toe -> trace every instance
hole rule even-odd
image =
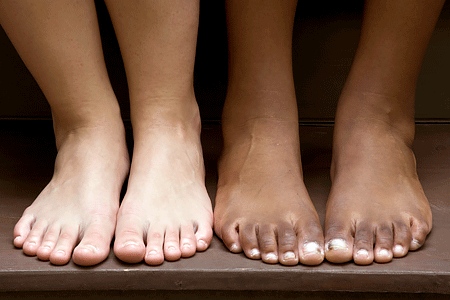
[[[95,265],[105,260],[108,256],[110,252],[110,246],[114,231],[114,223],[105,220],[101,221],[92,222],[85,230],[83,237],[78,246],[74,249],[73,256],[73,262],[78,265],[87,266]]]
[[[356,225],[356,227],[353,250],[353,259],[356,264],[363,265],[367,265],[372,263],[374,259],[374,255],[373,251],[374,245],[374,231],[371,225],[365,222],[361,222]]]
[[[259,228],[257,236],[261,253],[261,257],[264,262],[273,264],[278,263],[278,252],[277,241],[275,231],[273,227],[269,225],[263,225]]]
[[[296,233],[293,228],[292,225],[283,223],[277,226],[278,246],[279,262],[284,265],[295,265],[299,263],[298,254],[298,244],[297,237]]]
[[[210,224],[206,223],[200,223],[198,226],[196,233],[195,231],[195,236],[197,251],[205,251],[209,246],[211,242],[213,236],[213,232],[212,227]]]
[[[142,223],[141,219],[136,216],[130,214],[128,215],[123,215],[118,218],[115,234],[116,238],[114,244],[114,253],[118,259],[124,262],[131,263],[137,263],[141,262],[144,258],[145,253],[144,236]]]
[[[239,233],[238,232],[239,224],[233,223],[229,223],[222,226],[222,227],[220,231],[220,236],[225,245],[230,251],[234,253],[238,253],[242,252],[242,247],[240,243]]]
[[[347,262],[352,260],[353,256],[353,239],[351,227],[347,227],[335,225],[326,225],[325,248],[325,257],[329,262],[336,263],[342,263]],[[336,222],[330,222],[332,224]]]
[[[244,252],[247,257],[253,259],[259,259],[261,258],[260,251],[258,244],[258,242],[254,224],[245,224],[247,225],[240,226],[239,229],[240,244],[241,244]]]
[[[179,228],[174,227],[170,227],[166,229],[164,240],[164,256],[167,261],[175,261],[181,258],[181,252],[179,247],[180,243],[180,235]]]
[[[411,223],[411,228],[412,240],[410,246],[410,250],[416,250],[420,248],[425,242],[427,236],[431,229],[431,225],[428,225],[427,222],[420,220],[413,219]]]
[[[23,244],[31,230],[31,226],[35,220],[35,219],[32,215],[24,214],[19,220],[16,224],[14,228],[14,245],[15,247],[22,248]]]
[[[393,230],[393,226],[390,224],[381,224],[376,228],[375,239],[374,256],[374,260],[379,263],[385,263],[391,261],[393,257],[393,253],[392,252],[394,235]]]
[[[324,258],[324,241],[323,232],[320,226],[319,220],[315,220],[306,225],[297,225],[297,235],[298,239],[299,251],[299,263],[306,265],[318,265],[323,262]]]
[[[164,228],[158,228],[154,226],[150,226],[147,235],[147,245],[145,257],[145,262],[150,265],[161,265],[164,261],[164,254],[163,250],[164,238]]]
[[[402,257],[406,255],[409,249],[412,239],[410,227],[406,224],[404,222],[398,221],[399,222],[394,222],[394,245],[392,250],[393,252],[393,256],[396,257]]]
[[[58,238],[60,234],[60,227],[57,225],[53,225],[48,228],[47,232],[46,232],[41,244],[37,251],[37,256],[40,260],[47,261],[49,260],[51,252],[52,252],[56,245]]]
[[[43,237],[47,229],[48,224],[45,222],[36,222],[33,226],[25,241],[22,246],[23,250],[23,251],[26,255],[35,256],[40,245]]]
[[[58,241],[54,249],[50,255],[49,259],[52,264],[59,265],[63,265],[68,263],[70,259],[73,250],[77,242],[78,238],[78,231],[79,233],[78,227],[69,226],[62,229],[58,239]]]
[[[180,229],[180,245],[179,245],[181,252],[181,256],[184,257],[190,257],[194,255],[196,251],[197,245],[197,241],[195,236],[194,231],[193,225],[189,224],[190,225],[182,225]]]

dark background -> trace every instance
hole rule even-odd
[[[337,101],[349,70],[358,40],[362,16],[363,0],[325,2],[300,0],[297,8],[293,41],[293,49],[294,73],[299,110],[300,122],[318,122],[333,121]],[[202,0],[201,4],[200,21],[195,73],[195,89],[203,121],[220,121],[221,110],[226,93],[227,75],[227,46],[224,1]],[[416,117],[419,122],[450,122],[450,3],[446,3],[428,49],[419,81],[416,100]],[[0,30],[0,118],[7,119],[51,119],[50,109],[40,89],[26,68],[3,30]],[[112,84],[121,106],[124,119],[129,120],[128,94],[125,75],[119,49],[106,8],[102,1],[96,1],[105,57]]]

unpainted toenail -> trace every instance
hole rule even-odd
[[[356,255],[359,257],[367,257],[365,258],[369,257],[369,253],[368,251],[364,249],[361,249],[357,251]]]
[[[157,253],[157,251],[156,250],[152,250],[147,254],[150,255],[156,255]]]
[[[124,243],[123,246],[123,247],[132,246],[139,246],[137,245],[139,244],[134,241],[128,241]]]
[[[386,249],[380,249],[382,250],[378,250],[380,251],[378,252],[380,256],[389,257],[390,255],[389,251]]]
[[[205,241],[201,240],[198,241],[198,242],[201,246],[205,247],[209,246],[208,245]]]
[[[186,243],[187,244],[183,244],[183,248],[186,249],[190,249],[191,247],[191,245]]]
[[[28,241],[27,244],[31,245],[35,245],[37,243],[33,241]]]
[[[173,251],[176,250],[176,247],[172,246],[169,246],[168,249],[169,250]]]
[[[296,257],[294,252],[290,251],[289,251],[285,253],[283,257],[284,257],[285,261],[286,260],[296,259],[294,258]]]
[[[60,250],[56,251],[56,253],[65,255],[65,251],[63,250]]]
[[[97,252],[99,249],[96,247],[92,245],[84,245],[83,248],[87,249],[93,252]]]
[[[396,245],[394,248],[394,252],[397,253],[401,254],[402,252],[403,254],[404,250],[403,246],[399,245]]]
[[[42,245],[42,248],[50,249],[50,246],[48,245]]]
[[[257,249],[255,248],[250,251],[250,256],[253,257],[258,257],[256,256],[260,255],[260,251]]]
[[[278,258],[276,254],[274,253],[269,253],[265,255],[266,260],[277,260]]]
[[[314,242],[308,242],[303,245],[303,250],[304,254],[323,254],[323,250],[321,248],[318,243]]]
[[[18,236],[14,238],[14,242],[21,240],[23,238],[20,236]]]
[[[327,251],[342,250],[348,250],[348,246],[346,241],[343,239],[335,239],[331,240],[327,243],[326,248]]]

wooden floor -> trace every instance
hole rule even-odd
[[[425,293],[450,294],[450,125],[417,125],[415,147],[419,176],[433,209],[433,229],[424,248],[387,264],[374,264],[362,267],[351,263],[336,265],[325,262],[318,267],[269,265],[262,262],[249,260],[242,254],[232,254],[223,245],[220,240],[215,237],[209,250],[189,258],[153,267],[142,264],[126,264],[117,260],[112,253],[106,261],[94,267],[79,267],[71,262],[64,266],[55,266],[24,254],[12,245],[12,233],[14,225],[23,211],[34,199],[51,177],[55,152],[51,123],[47,121],[0,121],[0,293],[0,298],[19,290],[23,295],[36,296],[51,292],[67,297],[69,291],[85,291],[84,299],[98,294],[111,298],[127,293],[134,296],[155,294],[155,290],[172,291],[173,298],[192,298],[203,290],[209,298],[230,295],[240,299],[244,290],[248,297],[253,296],[263,299],[283,293],[284,297],[294,299],[297,292],[316,300],[325,294],[339,299],[340,292],[352,292],[349,297],[359,297],[357,292],[365,292],[365,298],[372,299],[381,292],[398,293]],[[329,171],[332,131],[332,126],[301,126],[302,152],[306,185],[323,223],[326,199],[330,188]],[[207,185],[210,195],[214,200],[217,177],[216,165],[221,146],[220,127],[213,124],[205,124],[202,135],[207,173]],[[429,294],[430,298],[437,299],[445,296]],[[112,296],[111,291],[120,291]],[[391,297],[398,299],[398,294]]]

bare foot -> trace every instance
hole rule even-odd
[[[303,183],[298,133],[298,123],[295,118],[285,120],[266,116],[246,118],[241,116],[246,112],[234,106],[234,111],[228,115],[225,109],[223,126],[224,136],[224,149],[219,165],[219,179],[215,210],[215,231],[231,252],[237,253],[243,251],[250,259],[260,259],[268,263],[281,263],[287,265],[305,264],[310,265],[320,264],[323,259],[323,235],[317,214]]]
[[[110,251],[110,245],[114,232],[121,188],[129,167],[128,153],[126,147],[124,129],[119,117],[115,125],[112,120],[107,128],[100,126],[74,129],[63,136],[57,136],[58,154],[56,160],[53,178],[36,199],[31,206],[26,209],[14,229],[14,245],[22,249],[25,254],[59,265],[68,263],[73,253],[73,262],[80,265],[95,265],[106,259]]]
[[[197,105],[193,97],[184,102],[177,99],[160,99],[146,112],[145,120],[133,125],[135,143],[129,182],[126,194],[119,210],[114,251],[117,257],[124,262],[135,263],[145,260],[148,265],[160,265],[164,260],[172,261],[177,260],[181,257],[189,257],[194,255],[196,251],[205,251],[212,240],[212,212],[211,201],[205,188],[205,173],[200,140],[200,118]]]
[[[389,112],[388,97],[369,93],[350,95],[348,101],[344,99],[338,112],[336,124],[331,177],[333,184],[327,205],[326,220],[326,259],[332,262],[340,263],[352,260],[358,264],[365,265],[374,262],[385,263],[391,261],[393,257],[404,257],[409,250],[416,250],[423,245],[432,225],[432,217],[430,207],[417,176],[415,158],[411,148],[414,135],[414,120],[403,120]],[[377,103],[387,103],[378,108]],[[365,101],[353,101],[361,98]],[[363,107],[361,103],[370,104]]]

